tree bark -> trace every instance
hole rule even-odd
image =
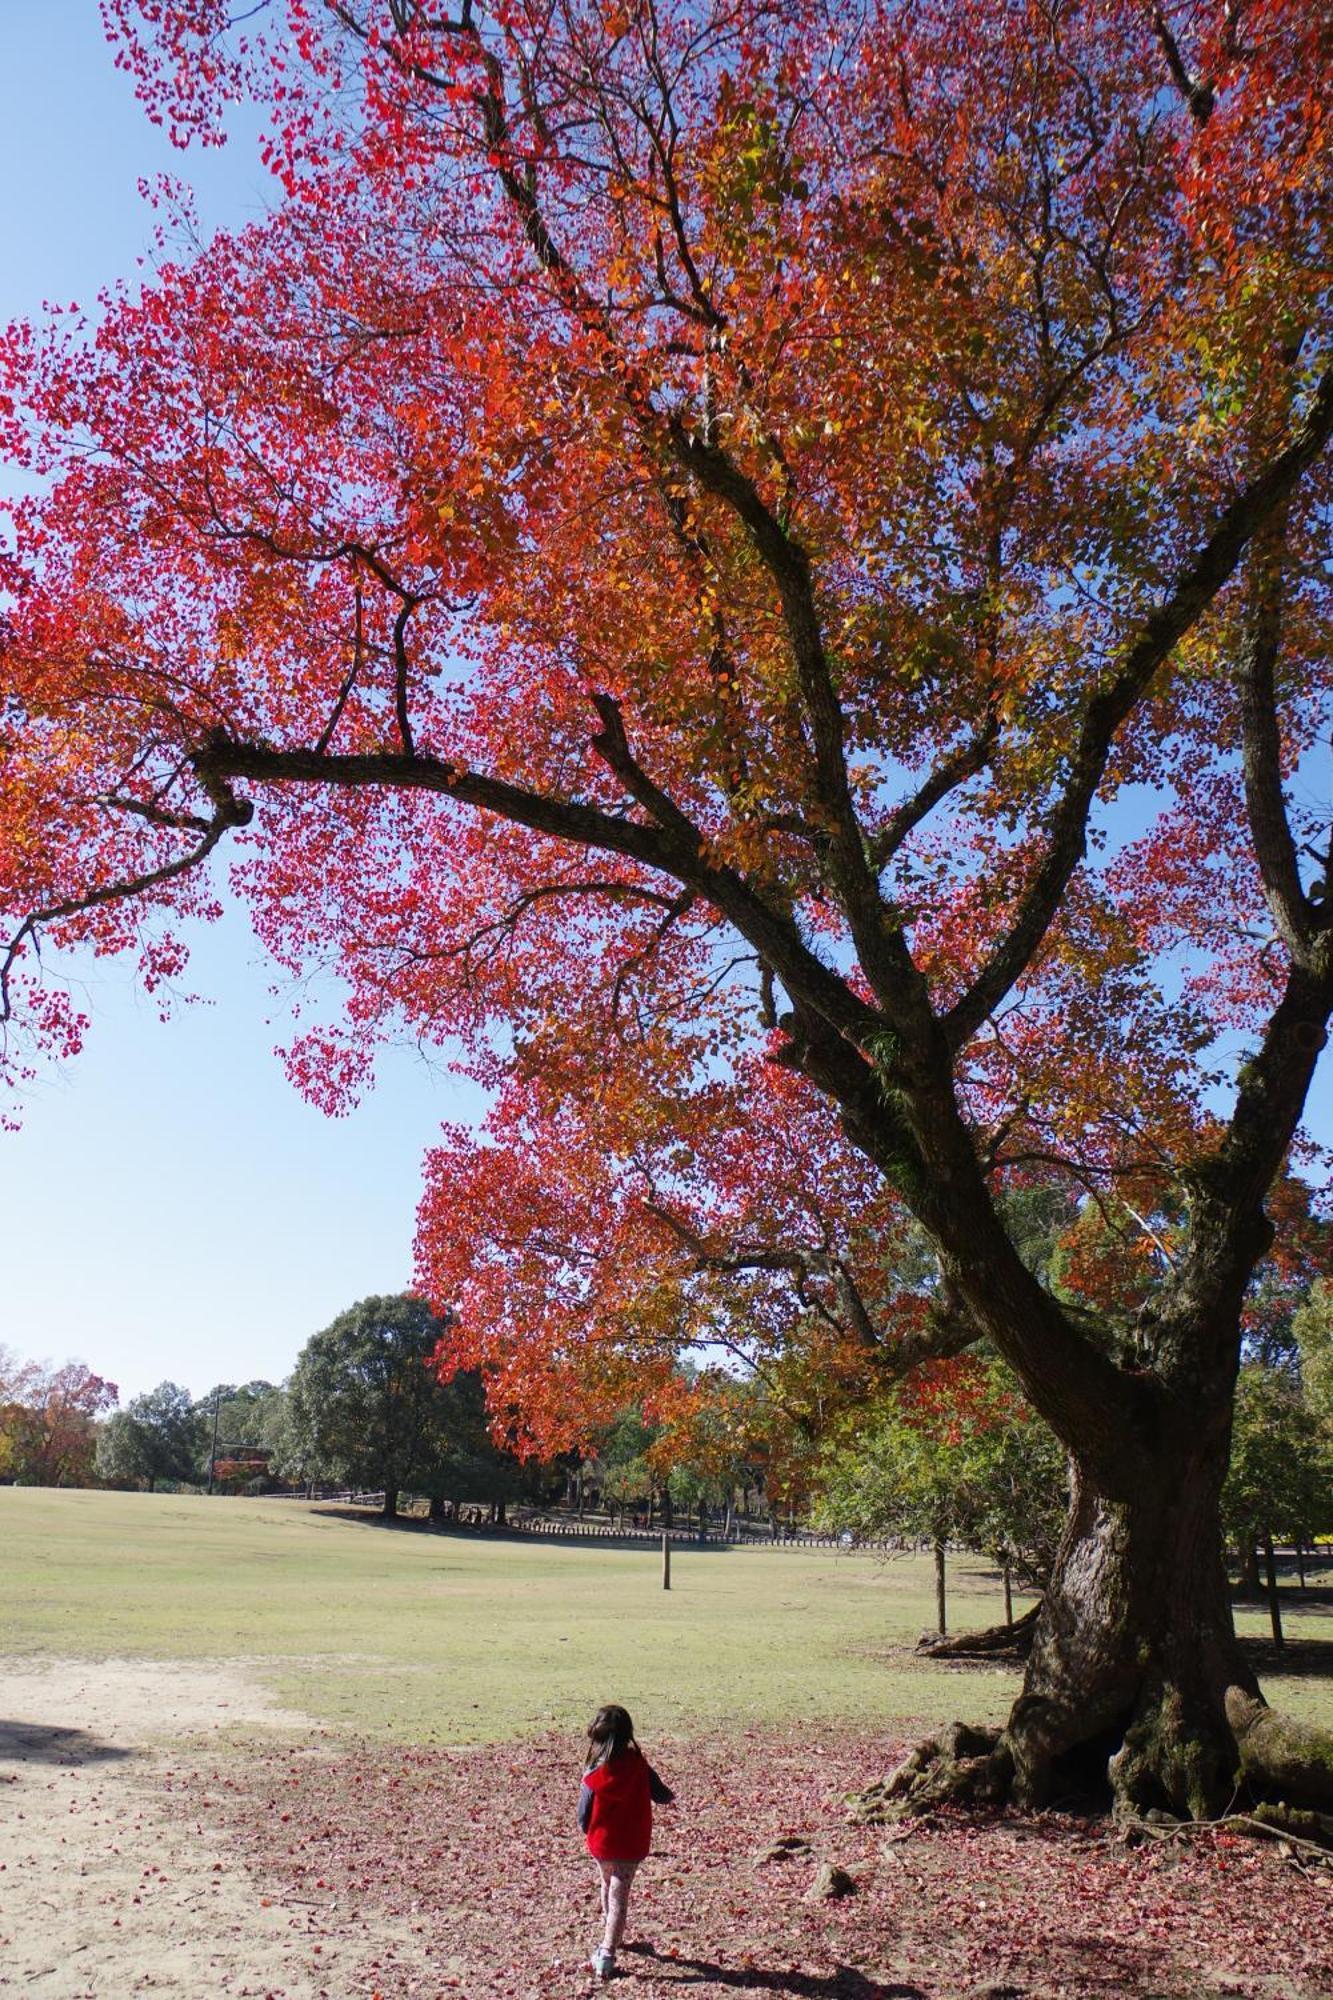
[[[1026,1658],[1030,1650],[1040,1609],[1039,1603],[1015,1621],[1012,1617],[1002,1624],[949,1637],[924,1640],[914,1649],[924,1657],[932,1659],[963,1659],[1002,1656]]]
[[[398,1508],[398,1492],[396,1488],[386,1485],[384,1493],[381,1515],[384,1520],[393,1520],[397,1518]]]
[[[941,1638],[947,1635],[946,1597],[946,1547],[943,1540],[936,1539],[933,1544],[937,1630]]]
[[[1064,1793],[1109,1787],[1120,1809],[1137,1813],[1155,1807],[1199,1819],[1220,1813],[1234,1789],[1235,1749],[1224,1711],[1228,1687],[1258,1692],[1234,1634],[1218,1513],[1229,1439],[1196,1435],[1192,1449],[1183,1438],[1163,1444],[1156,1487],[1133,1500],[1109,1499],[1076,1466],[1070,1516],[1038,1620],[1024,1685],[1006,1728],[1017,1801],[1045,1805]]]
[[[1257,1684],[1234,1635],[1218,1503],[1230,1451],[1226,1421],[1200,1421],[1197,1406],[1181,1415],[1179,1429],[1158,1439],[1157,1479],[1130,1497],[1109,1495],[1077,1466],[1073,1469],[1070,1515],[1037,1618],[1023,1688],[1001,1733],[954,1728],[918,1750],[881,1791],[897,1810],[923,1809],[941,1801],[1011,1802],[1028,1809],[1099,1796],[1127,1818],[1158,1808],[1192,1819],[1216,1817],[1234,1799],[1238,1742],[1227,1718],[1227,1696],[1257,1700]]]

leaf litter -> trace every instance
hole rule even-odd
[[[1131,1849],[1108,1822],[1059,1814],[983,1818],[947,1815],[883,1829],[848,1824],[846,1796],[895,1764],[905,1744],[855,1731],[754,1728],[656,1741],[650,1751],[677,1792],[677,1806],[658,1811],[654,1853],[639,1873],[614,1986],[629,2000],[718,2000],[740,1993],[818,2000],[1226,2000],[1326,2000],[1333,1991],[1333,1874],[1296,1869],[1278,1850],[1227,1830]],[[183,1791],[178,1804],[236,1845],[253,1877],[324,1933],[409,1934],[421,1951],[367,1957],[354,2000],[425,2000],[429,1995],[535,2000],[589,1990],[588,1955],[598,1931],[594,1877],[574,1822],[580,1744],[550,1735],[487,1748],[287,1747],[260,1740]],[[824,1863],[848,1872],[857,1891],[834,1901],[806,1899]]]

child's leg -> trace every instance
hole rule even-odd
[[[614,1954],[620,1944],[625,1928],[631,1890],[637,1863],[612,1863],[602,1865],[605,1894],[605,1926],[602,1949],[606,1952]]]
[[[600,1912],[604,1925],[606,1920],[608,1896],[608,1885],[610,1873],[609,1864],[599,1861],[596,1864],[599,1874],[599,1894]]]

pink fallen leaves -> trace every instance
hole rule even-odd
[[[1276,1990],[1311,2000],[1333,1988],[1327,1878],[1302,1876],[1274,1851],[1227,1833],[1131,1852],[1105,1827],[1068,1817],[937,1822],[888,1833],[845,1824],[843,1796],[894,1760],[898,1744],[849,1727],[821,1738],[770,1729],[653,1744],[678,1787],[678,1809],[659,1815],[656,1848],[637,1885],[621,1975],[626,1998],[719,2000],[738,1991],[808,2000],[933,2000],[1005,1992],[1033,2000],[1128,2000],[1225,1994],[1253,2000]],[[273,1895],[328,1901],[328,1919],[384,1916],[419,1926],[440,1962],[439,1991],[542,1996],[578,1991],[596,1914],[595,1895],[572,1813],[578,1746],[551,1737],[461,1752],[363,1747],[333,1756],[256,1749],[238,1775],[218,1773],[210,1787],[215,1809]],[[820,1859],[832,1859],[856,1877],[860,1894],[841,1903],[812,1906],[802,1899]],[[796,1830],[811,1840],[812,1853],[781,1865],[751,1866],[754,1847]],[[373,1974],[384,2000],[436,1989],[386,1967]]]

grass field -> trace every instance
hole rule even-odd
[[[427,1744],[491,1741],[530,1731],[577,1728],[600,1700],[625,1699],[651,1738],[710,1722],[861,1722],[867,1725],[1001,1718],[1017,1683],[1011,1669],[931,1666],[908,1651],[933,1618],[933,1584],[927,1560],[767,1550],[675,1551],[671,1593],[663,1593],[656,1553],[388,1528],[302,1503],[0,1488],[5,1584],[0,1650],[14,1655],[249,1660],[282,1700],[342,1733]],[[1289,1629],[1304,1671],[1265,1685],[1289,1712],[1333,1721],[1333,1686],[1318,1670],[1321,1639],[1333,1640],[1330,1611],[1289,1598]],[[956,1630],[1000,1617],[998,1580],[982,1563],[962,1558],[951,1562],[951,1622]],[[1263,1614],[1243,1611],[1242,1631],[1266,1632]]]

